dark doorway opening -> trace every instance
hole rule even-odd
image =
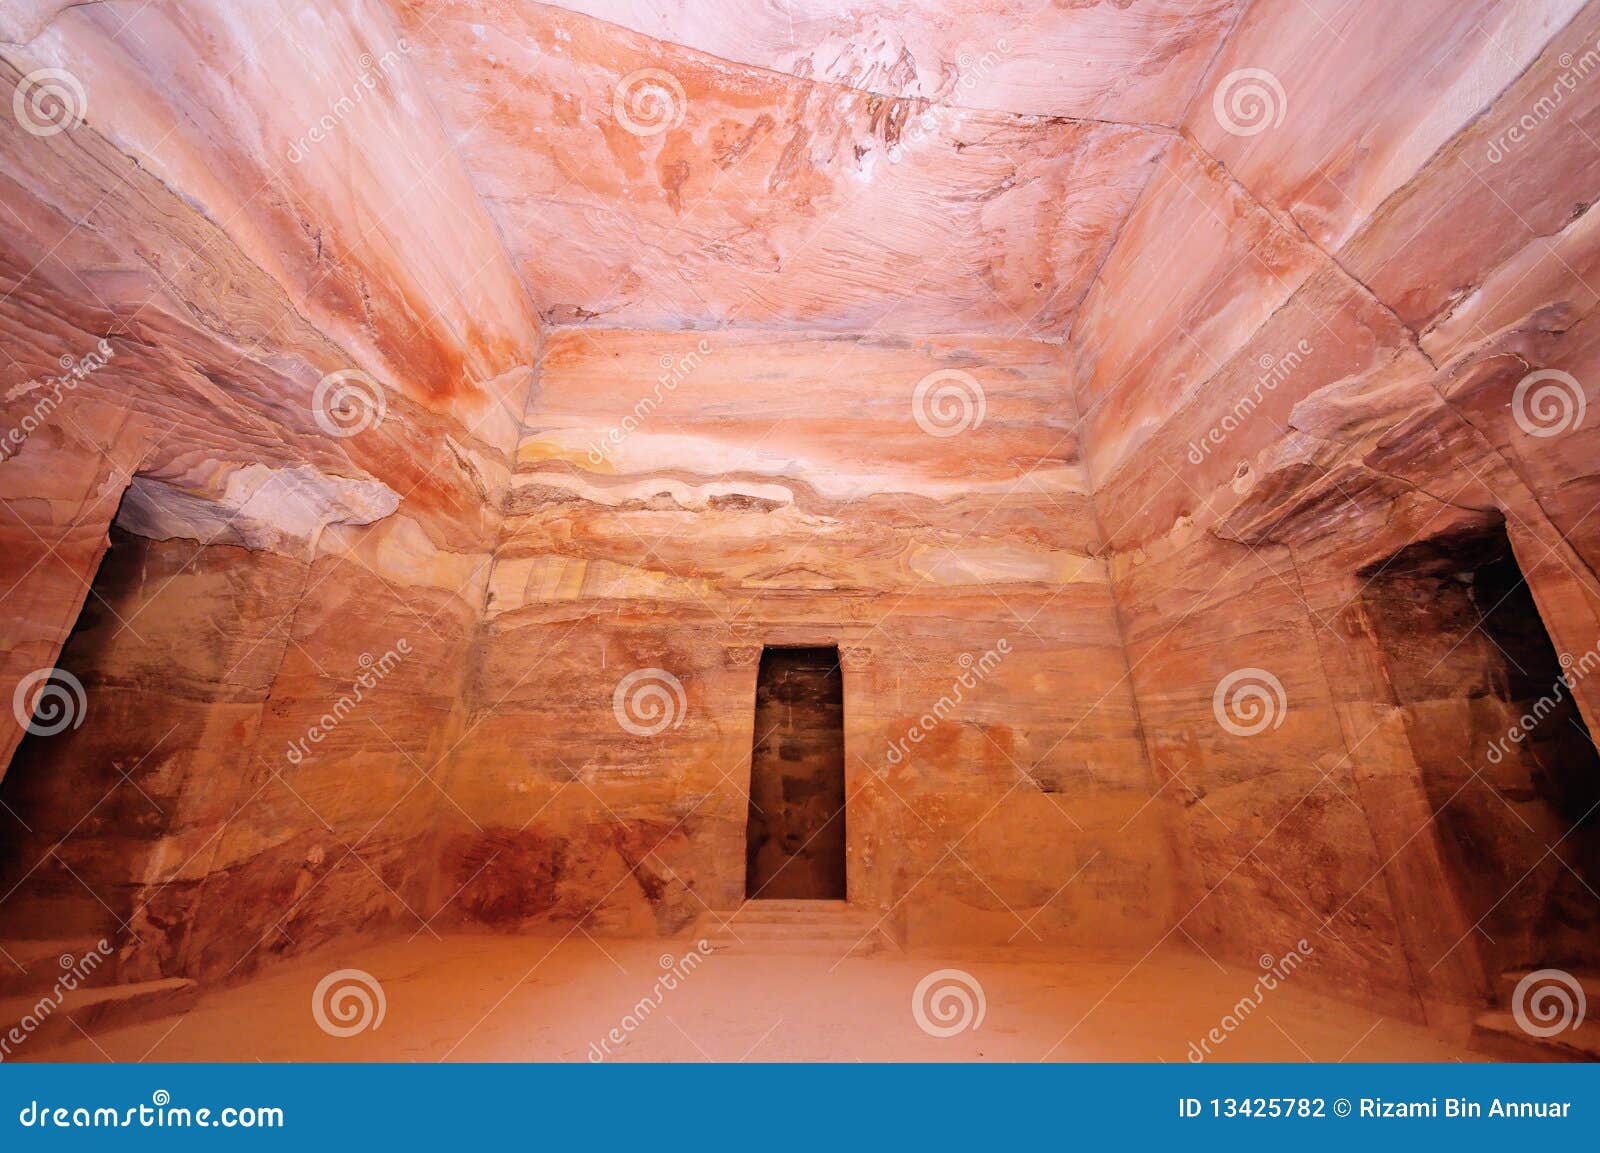
[[[846,898],[843,680],[837,647],[764,648],[758,672],[747,833],[746,898],[842,900]]]
[[[1570,690],[1598,660],[1595,652],[1558,655],[1508,541],[1503,521],[1419,542],[1360,574],[1369,579],[1363,598],[1397,699],[1405,714],[1410,740],[1463,907],[1480,931],[1473,934],[1492,972],[1554,965],[1594,965],[1600,955],[1600,778],[1600,757]]]
[[[159,836],[160,815],[138,788],[126,786],[123,770],[145,765],[151,745],[141,726],[126,713],[117,717],[120,685],[106,683],[121,620],[134,615],[130,603],[140,590],[144,541],[111,524],[107,547],[86,592],[77,618],[53,665],[59,671],[33,700],[38,709],[7,765],[0,768],[0,935],[10,940],[114,937],[132,904],[121,851],[138,836]],[[125,655],[137,645],[130,630],[121,642]],[[148,716],[156,700],[128,711]],[[6,974],[0,973],[0,997],[4,996]],[[0,960],[0,967],[17,973],[10,964]]]

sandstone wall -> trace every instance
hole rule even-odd
[[[1437,755],[1437,727],[1401,705],[1406,697],[1364,603],[1365,586],[1391,556],[1417,541],[1503,522],[1557,651],[1576,657],[1596,647],[1595,422],[1572,417],[1596,398],[1593,258],[1596,88],[1569,72],[1600,38],[1595,8],[1576,5],[1356,5],[1321,31],[1280,5],[1251,5],[1201,87],[1183,130],[1129,221],[1071,333],[1089,466],[1107,534],[1136,693],[1153,762],[1178,804],[1182,932],[1235,961],[1282,952],[1304,937],[1314,944],[1317,980],[1396,1012],[1450,1017],[1487,995],[1480,902],[1448,859],[1419,762]],[[1570,414],[1516,397],[1520,381],[1550,368]],[[1468,773],[1475,803],[1501,808],[1527,783]],[[1263,685],[1265,716],[1228,713],[1228,687]],[[1244,69],[1269,71],[1273,84],[1255,80],[1255,121],[1230,94],[1251,81]],[[1593,683],[1577,690],[1591,732],[1600,708]]]
[[[119,5],[34,5],[0,21],[0,70],[8,91],[46,69],[71,69],[83,121],[64,131],[19,115],[0,116],[0,332],[6,346],[0,479],[0,641],[7,702],[30,675],[59,664],[86,686],[78,724],[22,755],[33,766],[48,754],[51,774],[4,786],[53,802],[35,834],[6,814],[4,927],[20,933],[117,928],[128,972],[232,973],[265,953],[392,921],[422,929],[437,793],[428,778],[460,718],[454,702],[482,607],[501,500],[537,356],[538,321],[383,4],[353,0],[329,6],[169,4],[141,12],[136,34]],[[389,676],[294,764],[286,752],[336,706],[355,679],[404,639],[410,651]],[[0,714],[0,766],[10,761],[34,697]],[[126,533],[106,559],[104,596],[91,589],[113,519]],[[57,656],[85,603],[84,632]]]
[[[860,17],[848,51],[809,50],[744,6],[683,9],[679,43],[658,42],[634,5],[609,22],[539,4],[506,9],[502,35],[461,4],[166,4],[78,6],[45,1],[0,13],[0,81],[68,67],[84,88],[85,122],[58,133],[0,115],[0,407],[0,690],[59,663],[85,683],[81,727],[28,739],[0,788],[46,820],[8,831],[0,919],[25,931],[117,932],[126,974],[228,975],[339,934],[448,925],[658,933],[740,898],[756,665],[762,643],[838,645],[844,658],[850,890],[908,940],[1060,940],[1140,946],[1180,939],[1239,962],[1314,941],[1313,980],[1390,1012],[1447,1019],[1484,997],[1493,968],[1540,958],[1533,908],[1589,866],[1541,801],[1539,763],[1478,764],[1485,738],[1526,700],[1498,679],[1457,586],[1447,612],[1398,612],[1426,596],[1396,556],[1421,541],[1503,531],[1557,652],[1579,660],[1600,643],[1597,440],[1600,124],[1600,13],[1577,0],[1350,5],[1314,20],[1301,5],[1150,2],[1052,11],[1014,45],[1007,14],[985,13],[981,74],[950,72],[951,29],[908,13]],[[631,133],[617,118],[621,73],[666,62],[683,79],[687,133]],[[1506,889],[1464,877],[1459,828],[1479,829]],[[1262,687],[1266,721],[1228,709],[1240,684]],[[1600,721],[1599,679],[1573,688],[1590,733]],[[555,321],[702,328],[672,333],[540,326]],[[0,767],[27,719],[0,710]],[[1127,52],[1066,66],[1086,37]]]
[[[1168,909],[1168,839],[1150,788],[1076,442],[1058,345],[987,338],[790,337],[747,332],[662,334],[560,330],[550,337],[522,443],[490,589],[482,656],[469,682],[470,718],[443,783],[465,812],[450,815],[444,875],[461,919],[509,927],[550,920],[632,931],[668,930],[741,899],[757,661],[762,643],[838,644],[843,656],[850,897],[882,910],[909,939],[1066,937],[1086,943],[1148,941]],[[920,427],[911,397],[930,373],[985,409],[929,401]],[[618,701],[648,682],[664,687],[662,715],[632,717]]]

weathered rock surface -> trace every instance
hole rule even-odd
[[[415,45],[421,70],[437,80],[432,95],[543,316],[549,321],[651,329],[739,326],[801,326],[848,331],[959,332],[1060,336],[1145,180],[1167,134],[1099,119],[1065,119],[937,103],[739,65],[545,5],[461,3],[404,7],[400,31]]]
[[[685,926],[708,906],[727,909],[742,899],[757,665],[762,644],[838,645],[843,656],[849,894],[886,910],[912,939],[1040,937],[1069,928],[1108,940],[1150,940],[1167,902],[1167,853],[1135,729],[1106,572],[1091,554],[1096,532],[1055,345],[1035,341],[953,337],[846,339],[823,336],[566,330],[549,335],[490,581],[487,623],[467,698],[470,717],[443,784],[462,807],[448,865],[465,911],[483,888],[515,893],[516,875],[537,860],[555,883],[556,909],[542,886],[494,903],[509,923],[589,912],[631,932]],[[618,686],[641,669],[682,689],[661,732],[644,737],[623,728]],[[918,382],[940,372],[982,408],[915,402]]]
[[[1242,7],[1237,0],[1121,0],[1111,3],[1055,4],[1026,0],[991,0],[954,9],[907,3],[855,7],[820,3],[759,4],[732,0],[567,0],[555,5],[740,64],[887,96],[1004,112],[1174,126],[1181,121],[1190,93]]]
[[[1409,8],[1397,26],[1373,6],[1347,5],[1333,30],[1339,49],[1285,10],[1252,5],[1210,72],[1178,142],[1113,250],[1070,338],[1097,505],[1113,549],[1112,572],[1149,755],[1179,797],[1183,930],[1237,961],[1311,935],[1319,974],[1358,996],[1456,1024],[1489,999],[1488,974],[1503,964],[1592,964],[1592,892],[1571,909],[1550,888],[1593,886],[1592,816],[1551,786],[1571,755],[1490,760],[1532,697],[1559,692],[1555,668],[1596,661],[1594,486],[1596,364],[1587,240],[1594,197],[1591,91],[1571,71],[1600,38],[1593,6]],[[1483,637],[1485,572],[1458,558],[1448,584],[1424,593],[1397,557],[1420,542],[1498,533],[1543,620],[1524,618],[1518,636],[1546,629],[1561,664],[1534,678]],[[1212,98],[1244,66],[1269,72],[1278,89],[1257,77],[1259,128],[1230,131]],[[1574,674],[1570,693],[1591,733],[1600,712],[1594,683]],[[1235,675],[1261,689],[1250,717],[1227,713]],[[1474,23],[1487,17],[1505,33],[1485,38]],[[1192,280],[1172,268],[1216,270]]]
[[[224,979],[344,935],[470,927],[672,933],[743,898],[757,668],[763,644],[838,646],[843,675],[848,894],[898,940],[1196,946],[1229,964],[1305,951],[1304,980],[1400,1016],[1462,1026],[1495,1000],[1495,975],[1549,964],[1594,970],[1600,861],[1583,767],[1599,720],[1600,404],[1600,6],[1570,0],[1310,6],[1224,0],[955,6],[348,0],[322,5],[31,1],[0,9],[0,242],[0,688],[24,703],[0,715],[0,936],[115,942],[117,980]],[[52,666],[83,685],[61,732],[21,736]]]

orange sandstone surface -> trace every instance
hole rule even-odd
[[[0,1033],[43,995],[59,1004],[6,1058],[573,1059],[602,1050],[603,1059],[1161,1059],[1562,1058],[1600,1055],[1591,1021],[1548,1037],[1527,1028],[1528,972],[1554,970],[1570,1004],[1600,959],[1600,387],[1600,4],[1558,0],[751,3],[745,0],[14,1],[0,4],[0,687]],[[766,650],[834,652],[843,720],[763,681]],[[763,896],[746,868],[813,856],[819,821],[845,901]],[[622,1025],[673,974],[648,1024]]]

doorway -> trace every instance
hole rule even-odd
[[[746,898],[840,900],[846,899],[843,679],[836,646],[819,647],[766,647],[761,654],[757,680],[747,835]]]
[[[141,772],[135,785],[135,770],[155,770],[162,758],[147,757],[160,733],[177,727],[155,710],[165,699],[140,699],[137,675],[146,669],[168,671],[148,658],[132,629],[119,636],[121,621],[135,615],[131,605],[142,589],[145,543],[113,524],[107,530],[107,546],[83,598],[78,617],[58,653],[47,688],[35,699],[37,711],[23,711],[29,723],[8,764],[0,766],[0,928],[8,940],[113,937],[123,926],[133,902],[129,883],[131,850],[141,837],[158,838],[165,833],[163,814],[145,790],[160,791]],[[16,971],[0,957],[0,968]]]
[[[1502,520],[1416,543],[1363,572],[1365,608],[1406,725],[1458,892],[1491,973],[1555,964],[1588,967],[1600,962],[1600,834],[1600,756],[1571,694],[1572,679],[1587,672],[1595,654],[1558,654],[1509,543]]]

